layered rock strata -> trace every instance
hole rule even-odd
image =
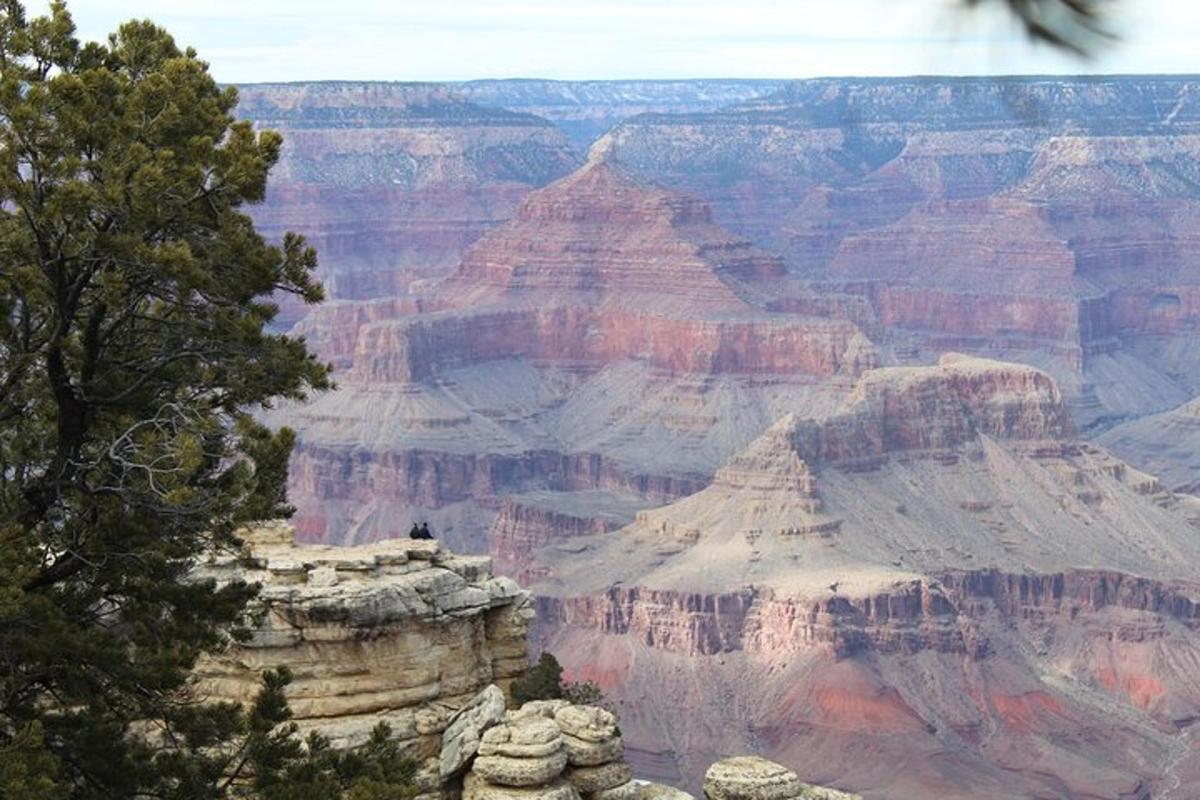
[[[457,91],[476,104],[530,113],[552,121],[563,130],[580,153],[584,153],[594,140],[622,120],[645,113],[684,113],[715,110],[770,93],[780,87],[781,81],[751,80],[620,80],[585,81],[522,80],[478,80],[456,85]]]
[[[569,172],[578,162],[565,136],[549,122],[533,115],[474,105],[448,86],[431,84],[330,82],[302,84],[260,84],[241,86],[238,114],[260,126],[282,131],[284,143],[279,166],[274,170],[266,203],[253,211],[258,229],[271,238],[289,230],[302,231],[321,254],[321,279],[332,297],[359,300],[406,294],[415,281],[452,270],[464,250],[488,228],[508,218],[523,194]]]
[[[487,528],[509,493],[561,492],[564,516],[573,513],[568,491],[617,491],[641,496],[641,507],[699,488],[733,449],[747,442],[784,409],[831,403],[862,371],[878,364],[879,355],[860,327],[850,319],[814,316],[769,303],[768,286],[784,277],[782,263],[714,224],[706,204],[631,178],[595,154],[583,168],[524,199],[514,218],[477,241],[452,276],[406,304],[376,305],[349,322],[354,331],[325,338],[342,363],[339,391],[304,407],[285,407],[270,417],[300,430],[290,494],[299,509],[298,525],[305,536],[349,543],[387,535],[383,520],[429,518],[460,549],[485,550]]]
[[[634,523],[613,533],[572,538],[573,552],[545,549],[540,556],[538,643],[560,655],[575,678],[595,680],[619,700],[631,763],[646,776],[695,785],[704,766],[723,751],[754,750],[868,798],[1082,796],[1143,798],[1177,786],[1192,792],[1194,763],[1184,734],[1200,708],[1200,683],[1187,665],[1200,655],[1200,501],[1166,491],[1156,479],[1077,439],[1059,390],[1046,374],[1028,367],[952,356],[933,367],[868,371],[840,410],[813,418],[787,417],[720,470],[710,486],[690,497],[638,515]],[[686,721],[673,708],[707,708]],[[708,695],[725,698],[718,708],[703,702]]]
[[[1104,77],[1002,78],[821,79],[798,82],[736,107],[707,113],[646,115],[625,121],[606,136],[607,159],[635,176],[689,192],[712,203],[715,220],[782,258],[817,291],[861,296],[871,304],[881,325],[879,345],[894,345],[898,360],[928,362],[929,354],[952,348],[1026,361],[1051,370],[1063,385],[1078,423],[1099,427],[1185,402],[1197,389],[1193,360],[1180,370],[1177,349],[1197,331],[1195,233],[1200,200],[1195,168],[1200,118],[1194,76],[1108,76]]]
[[[250,639],[197,666],[198,693],[210,699],[249,702],[258,691],[262,671],[286,666],[294,677],[286,693],[300,729],[321,731],[338,747],[360,744],[378,722],[387,722],[406,749],[424,759],[438,756],[451,713],[493,683],[504,687],[527,669],[526,634],[533,614],[528,595],[510,579],[492,577],[488,558],[457,556],[442,550],[436,541],[393,540],[369,546],[345,548],[295,545],[291,527],[281,522],[246,532],[249,554],[213,555],[197,572],[220,581],[237,579],[261,583],[262,620]],[[482,705],[502,714],[504,698],[493,691]]]

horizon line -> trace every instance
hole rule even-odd
[[[240,86],[275,86],[317,84],[367,84],[420,86],[457,85],[488,82],[585,84],[590,83],[634,83],[657,84],[710,82],[741,83],[797,83],[807,81],[850,80],[1036,80],[1066,79],[1084,81],[1097,81],[1117,79],[1200,79],[1200,71],[1192,72],[1115,72],[1111,73],[1067,72],[1044,72],[991,74],[979,73],[917,73],[881,75],[861,74],[826,75],[795,77],[688,77],[670,78],[560,78],[538,77],[486,77],[459,79],[423,79],[417,80],[374,78],[327,78],[280,81],[263,80],[241,81],[220,81],[221,85]]]

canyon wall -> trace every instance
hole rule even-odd
[[[289,487],[302,536],[348,543],[393,535],[406,519],[429,518],[454,547],[473,552],[488,547],[487,531],[506,494],[544,490],[556,493],[570,516],[568,491],[601,490],[637,493],[645,507],[699,488],[732,449],[750,440],[786,406],[832,402],[860,372],[878,364],[878,353],[852,316],[808,313],[848,307],[798,296],[796,306],[771,307],[767,288],[785,277],[782,263],[714,224],[707,204],[633,180],[594,155],[580,170],[524,197],[511,220],[484,235],[470,248],[453,274],[406,298],[336,305],[296,327],[339,367],[339,389],[306,406],[285,405],[268,417],[300,431]]]
[[[360,300],[407,294],[414,282],[451,271],[466,248],[488,228],[508,218],[524,193],[569,172],[578,163],[565,136],[547,120],[528,114],[474,105],[443,85],[432,84],[329,82],[300,84],[255,84],[239,87],[239,115],[285,136],[280,163],[273,171],[266,203],[252,210],[257,228],[270,239],[288,230],[302,232],[321,254],[320,278],[332,298]],[[287,307],[293,321],[301,310]]]
[[[1195,77],[822,79],[770,86],[696,82],[690,89],[544,82],[247,87],[244,113],[289,135],[279,188],[258,213],[269,236],[291,226],[316,238],[335,300],[293,328],[337,367],[337,391],[266,412],[266,421],[299,430],[289,489],[301,538],[351,544],[396,536],[423,518],[456,550],[492,552],[499,568],[533,586],[543,618],[536,638],[622,703],[629,758],[643,774],[698,787],[705,764],[733,752],[762,750],[805,774],[877,797],[1190,797],[1200,792],[1200,764],[1188,744],[1198,705],[1195,597],[1200,596],[1200,507],[1185,492],[1200,483],[1190,438],[1199,389],[1200,94]],[[633,112],[589,147],[601,126]]]
[[[882,325],[881,345],[894,343],[897,358],[921,362],[948,348],[1027,361],[1051,370],[1064,386],[1077,421],[1092,429],[1185,402],[1199,388],[1175,353],[1178,342],[1196,335],[1199,319],[1189,305],[1197,284],[1194,239],[1200,203],[1195,167],[1200,115],[1192,76],[1005,78],[822,79],[800,81],[736,107],[705,113],[644,115],[624,121],[605,137],[609,160],[637,176],[691,193],[712,203],[715,220],[783,258],[791,270],[825,290],[868,297]]]
[[[638,513],[633,523],[614,531],[572,532],[570,549],[543,547],[524,568],[538,600],[536,645],[561,654],[572,675],[600,682],[621,707],[631,761],[645,775],[690,784],[714,755],[751,746],[812,778],[876,797],[1184,797],[1195,791],[1197,760],[1187,743],[1200,703],[1200,686],[1190,665],[1200,652],[1199,500],[1165,491],[1158,481],[1077,438],[1060,392],[1048,375],[1030,367],[948,355],[936,366],[868,370],[840,408],[814,418],[787,416],[720,469],[710,485],[690,497]],[[705,708],[684,724],[674,708]]]
[[[1200,203],[1194,166],[1200,130],[1194,78],[1182,77],[1015,79],[828,79],[794,82],[474,82],[463,84],[332,83],[243,86],[241,114],[285,133],[285,152],[257,221],[269,237],[291,228],[307,234],[322,252],[322,276],[333,300],[313,311],[285,301],[283,319],[337,370],[338,391],[305,407],[289,405],[266,415],[300,433],[292,489],[303,537],[349,542],[389,536],[415,517],[438,523],[456,547],[480,552],[508,492],[645,489],[643,508],[674,498],[711,478],[721,464],[782,415],[835,406],[862,371],[879,365],[929,365],[948,349],[1026,362],[1056,377],[1075,426],[1087,436],[1185,403],[1200,389],[1200,351],[1190,345],[1200,321],[1195,239]],[[1180,476],[1175,487],[1197,481],[1185,453],[1156,446],[1149,430],[1121,451],[1127,458]],[[564,472],[608,477],[565,481]],[[425,465],[398,475],[395,464]]]

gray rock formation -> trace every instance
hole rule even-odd
[[[496,685],[489,685],[466,706],[461,709],[451,718],[442,738],[442,747],[439,759],[439,775],[444,779],[456,773],[466,765],[478,752],[482,737],[487,730],[503,720],[506,704],[503,692]]]

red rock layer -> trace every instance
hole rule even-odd
[[[538,598],[538,623],[545,636],[562,627],[589,630],[608,635],[628,635],[653,648],[700,657],[734,651],[777,655],[819,648],[841,659],[867,653],[913,655],[926,650],[982,658],[992,653],[986,620],[991,615],[1045,624],[1111,608],[1151,613],[1175,620],[1190,630],[1200,630],[1200,603],[1194,598],[1195,587],[1172,585],[1109,571],[1076,571],[1046,575],[1018,575],[992,570],[949,573],[934,581],[918,581],[864,597],[831,595],[810,600],[780,595],[769,589],[745,588],[724,593],[708,594],[618,586],[596,596]],[[1141,638],[1147,631],[1120,633]]]
[[[560,655],[570,675],[598,680],[621,707],[628,756],[646,774],[687,783],[696,781],[709,755],[751,744],[820,782],[859,792],[869,799],[1062,797],[1148,798],[1171,786],[1193,792],[1185,741],[1177,736],[1200,709],[1200,683],[1189,666],[1200,653],[1195,637],[1200,621],[1194,586],[1174,586],[1106,571],[1076,571],[1046,575],[1020,575],[986,571],[951,574],[866,597],[799,600],[752,589],[709,595],[616,587],[594,598],[539,599],[537,644]]]
[[[626,359],[640,359],[668,374],[801,374],[825,376],[841,373],[854,375],[876,364],[876,355],[858,328],[849,322],[760,318],[722,321],[663,317],[648,313],[610,311],[603,313],[584,307],[564,307],[539,310],[512,310],[414,317],[390,324],[368,324],[358,331],[351,375],[354,380],[370,383],[419,381],[430,378],[442,369],[508,358],[524,358],[564,365],[596,367]]]
[[[712,223],[710,207],[694,198],[638,183],[596,157],[586,167],[524,199],[512,223],[488,234],[467,254],[457,273],[442,291],[462,304],[484,302],[570,302],[601,306],[666,308],[677,302],[691,315],[714,311],[745,311],[747,307],[737,283],[783,278],[783,262],[760,252]]]

